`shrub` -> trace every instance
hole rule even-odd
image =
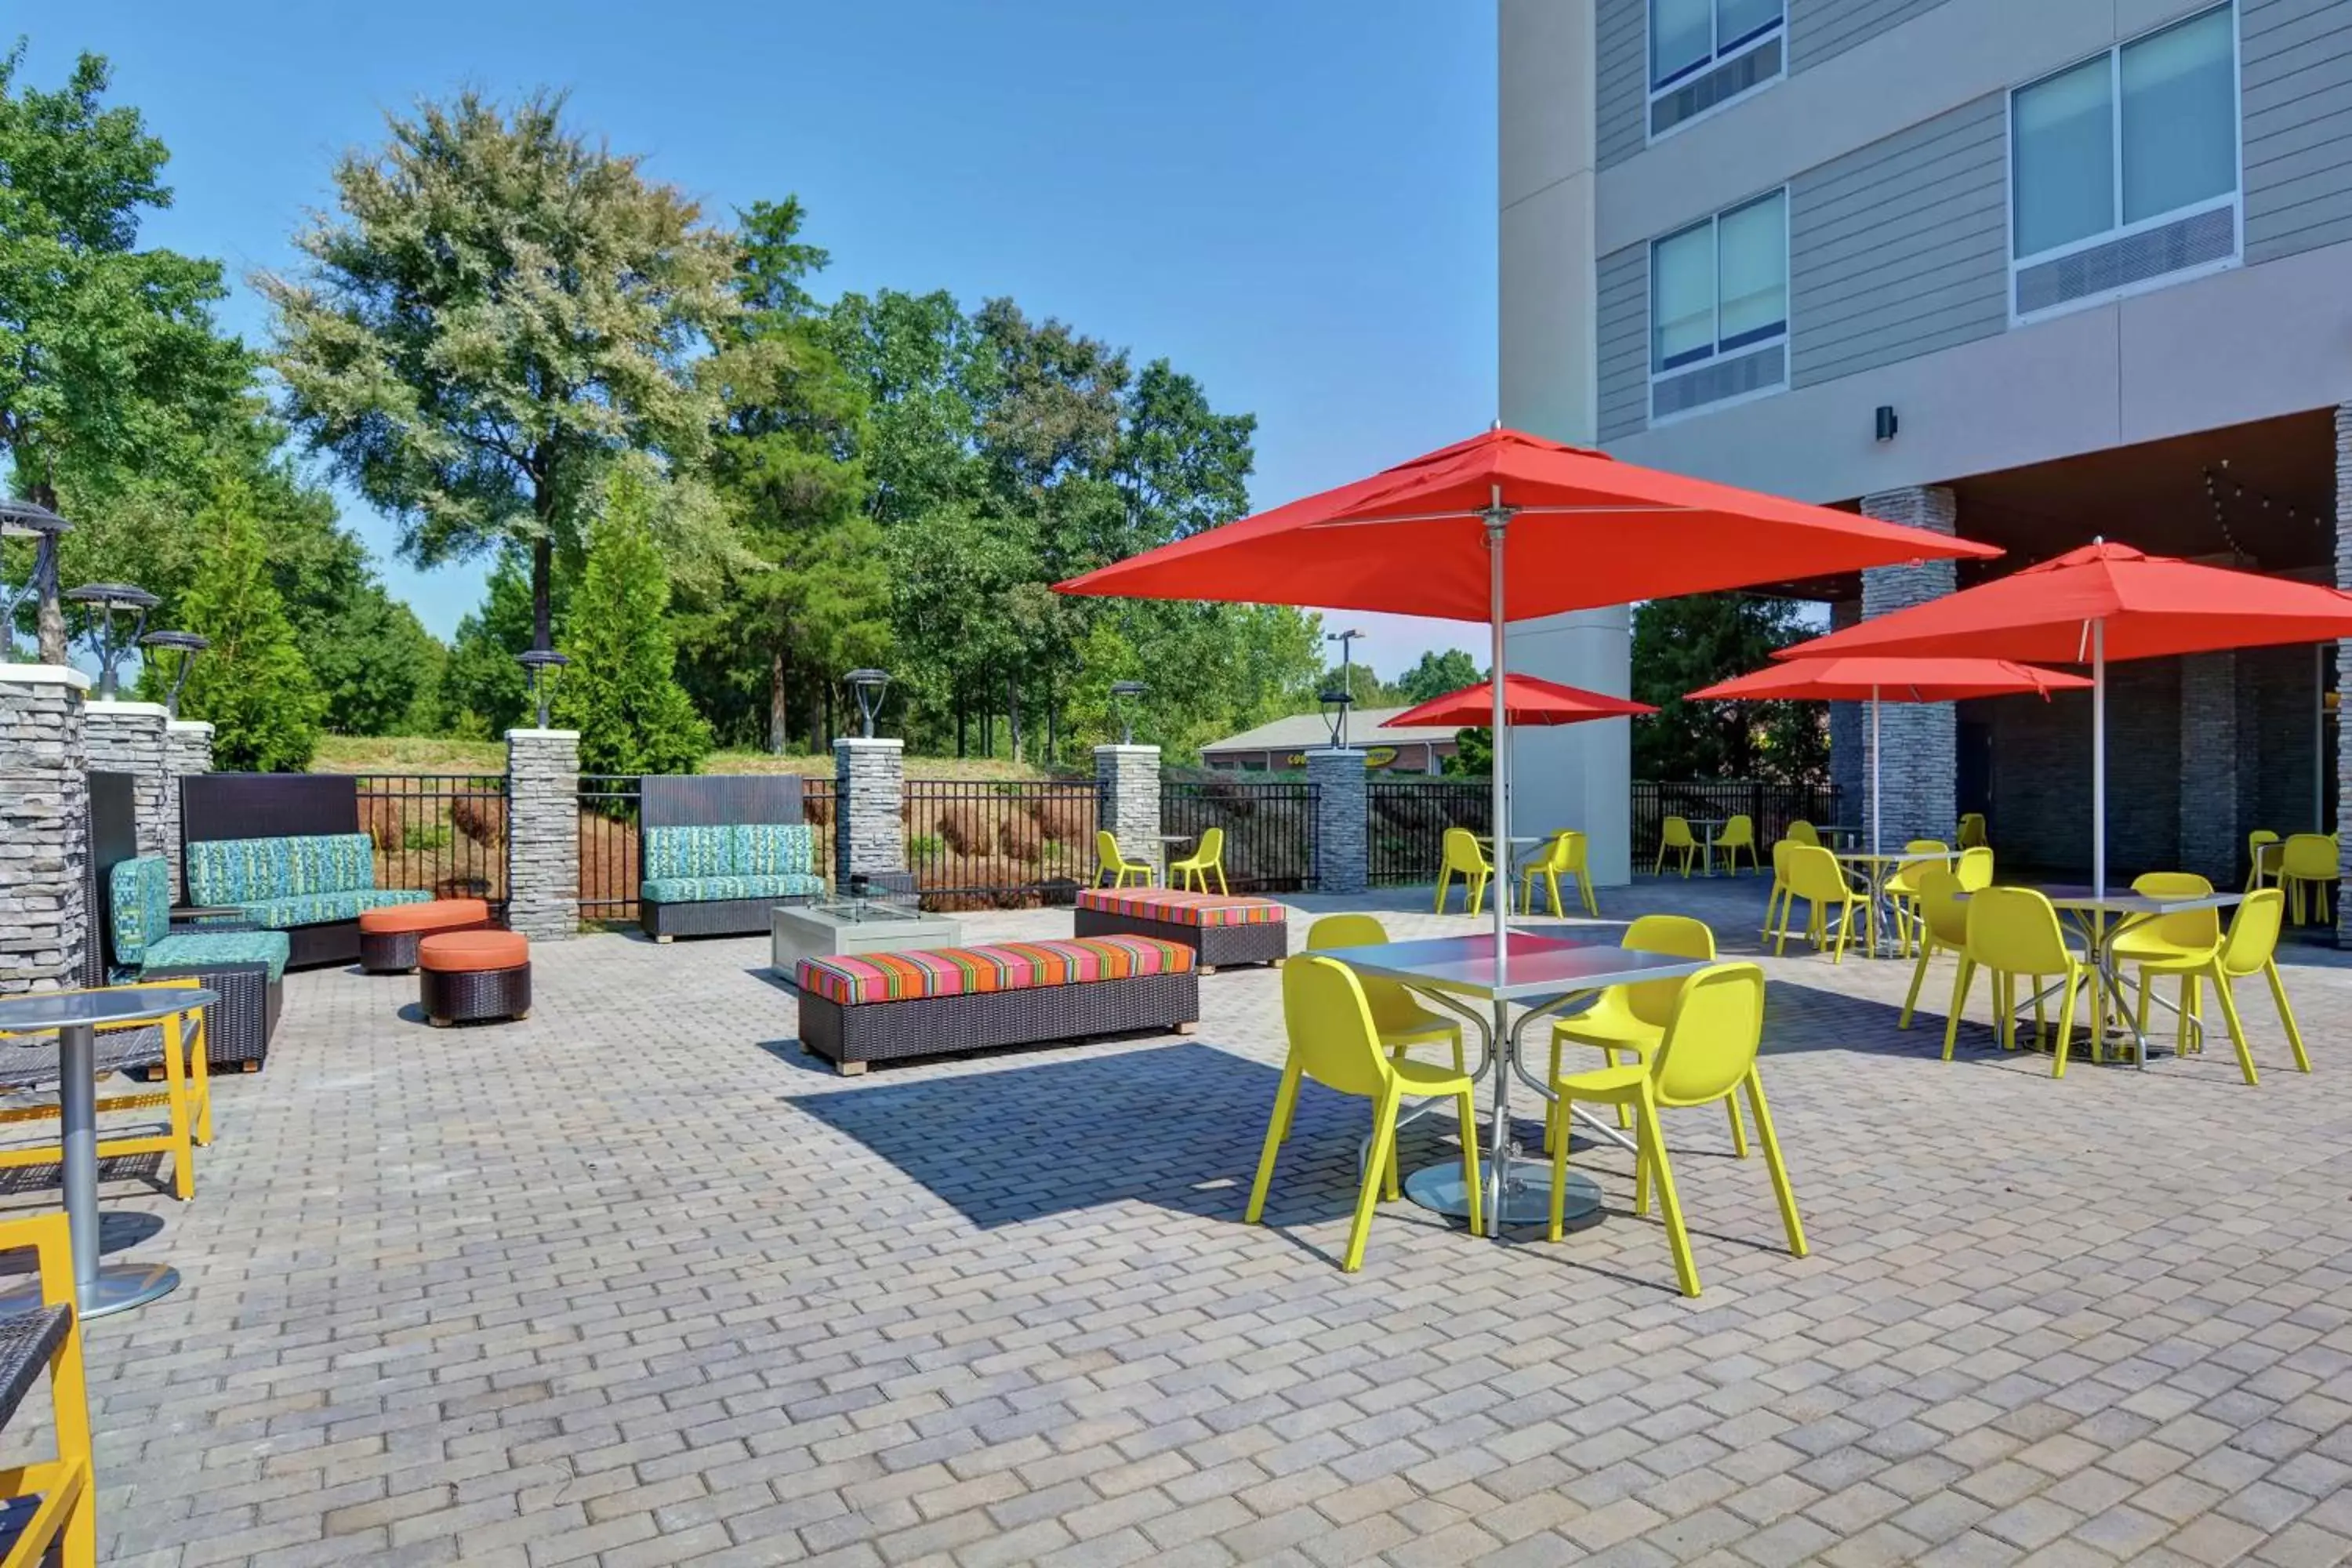
[[[487,848],[496,848],[504,844],[506,836],[506,801],[497,797],[461,797],[453,802],[450,812],[451,821],[469,840]]]

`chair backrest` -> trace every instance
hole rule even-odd
[[[1197,844],[1195,858],[1204,865],[1217,864],[1221,862],[1225,835],[1223,826],[1212,826],[1203,829]]]
[[[1441,842],[1445,868],[1459,872],[1484,872],[1490,868],[1472,832],[1465,827],[1453,826],[1445,829]]]
[[[2204,909],[2159,917],[2148,928],[2163,941],[2183,948],[2197,949],[2211,948],[2222,940],[2219,910]],[[2200,874],[2183,872],[2148,872],[2134,879],[2133,891],[2151,897],[2207,897],[2215,890],[2210,880]]]
[[[1359,973],[1355,974],[1379,1032],[1426,1026],[1433,1016],[1400,982]],[[1386,944],[1391,939],[1381,921],[1368,914],[1340,914],[1323,917],[1310,926],[1306,940],[1306,951],[1314,952]]]
[[[1681,816],[1670,815],[1664,818],[1662,826],[1662,838],[1664,845],[1673,847],[1693,847],[1696,843],[1687,820]]]
[[[1713,963],[1717,953],[1712,929],[1695,918],[1671,915],[1647,915],[1632,921],[1620,942],[1624,950]],[[1622,988],[1628,1010],[1643,1021],[1663,1028],[1671,1018],[1684,983],[1683,978],[1636,983]]]
[[[2043,894],[2032,889],[1992,887],[1971,895],[1968,901],[1967,946],[1971,960],[2000,973],[2056,976],[2068,973],[2072,962],[2056,911]]]
[[[184,846],[184,874],[191,900],[198,904],[224,906],[373,889],[375,885],[375,841],[366,833],[188,840]]]
[[[1537,858],[1527,863],[1526,869],[1538,874],[1567,872],[1575,868],[1570,857],[1575,851],[1575,841],[1581,837],[1571,830],[1561,829],[1552,834]]]
[[[1307,1076],[1345,1093],[1374,1098],[1385,1089],[1393,1074],[1379,1046],[1377,1031],[1358,975],[1342,963],[1304,952],[1286,963],[1282,972],[1285,1020],[1291,1055]]]
[[[1792,848],[1819,847],[1801,845],[1792,837],[1776,840],[1771,847],[1771,862],[1776,887],[1785,887],[1787,882],[1787,856]]]
[[[1961,815],[1956,836],[1958,846],[1964,849],[1988,846],[1988,838],[1986,819],[1983,814],[1972,812]]]
[[[107,927],[111,938],[114,963],[135,968],[142,961],[148,947],[169,935],[170,879],[168,863],[161,857],[139,857],[119,861],[109,870]]]
[[[1833,854],[1824,847],[1788,845],[1783,868],[1788,887],[1798,897],[1812,901],[1834,901],[1851,896],[1853,892]]]
[[[1964,947],[1968,935],[1968,904],[1960,895],[1969,890],[1957,872],[1949,867],[1940,865],[1928,867],[1919,873],[1916,885],[1917,896],[1931,932],[1937,942],[1953,947]]]
[[[1126,862],[1118,846],[1115,836],[1110,830],[1098,828],[1096,833],[1098,859],[1104,868],[1116,870]]]
[[[1752,818],[1745,813],[1733,815],[1724,825],[1717,837],[1717,843],[1724,845],[1748,844],[1754,841],[1754,829]]]
[[[1944,841],[1921,838],[1914,838],[1906,842],[1905,848],[1906,854],[1919,855],[1943,855],[1950,853],[1950,846]]]
[[[1820,847],[1821,840],[1818,831],[1808,821],[1795,820],[1789,825],[1785,837],[1787,840],[1798,844],[1811,847]]]
[[[813,875],[815,831],[808,825],[752,822],[727,825],[647,826],[642,829],[642,867],[645,879]]]
[[[1556,851],[1559,858],[1556,870],[1570,872],[1585,870],[1588,867],[1589,847],[1588,836],[1581,830],[1563,829],[1556,836]]]
[[[1963,849],[1955,868],[1955,873],[1962,890],[1973,892],[1991,886],[1995,876],[1995,857],[1992,848],[1979,845]]]
[[[2238,907],[2230,925],[2221,959],[2225,971],[2231,975],[2246,975],[2258,972],[2273,958],[2284,920],[2285,893],[2277,888],[2265,888],[2247,896]]]
[[[1749,962],[1718,964],[1684,980],[1663,1039],[1653,1059],[1653,1080],[1659,1103],[1671,1106],[1704,1103],[1719,1098],[1740,1083],[1753,1068],[1759,1048],[1765,1003],[1765,977],[1761,967]]]
[[[2332,836],[2315,834],[2295,834],[2285,839],[2281,863],[2282,874],[2301,880],[2334,881],[2338,876],[2338,854],[2336,841]]]

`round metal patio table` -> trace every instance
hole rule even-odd
[[[84,1318],[99,1318],[141,1306],[172,1291],[180,1282],[176,1270],[162,1263],[102,1265],[100,1260],[101,1216],[98,1207],[95,1033],[98,1026],[151,1022],[217,1002],[215,991],[192,988],[125,989],[36,994],[0,1000],[0,1034],[56,1033],[60,1058],[59,1087],[62,1190],[69,1227],[78,1309]],[[0,1316],[41,1305],[39,1283],[36,1280],[0,1294]]]

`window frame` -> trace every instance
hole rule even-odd
[[[1662,427],[1788,391],[1791,360],[1784,351],[1781,376],[1776,383],[1661,417],[1651,415],[1658,384],[1677,380],[1703,367],[1730,361],[1779,345],[1786,351],[1793,342],[1793,281],[1790,261],[1793,225],[1788,184],[1755,193],[1647,242],[1645,248],[1645,420],[1649,428]],[[1720,225],[1724,217],[1778,197],[1782,205],[1782,281],[1785,310],[1778,331],[1726,348],[1722,334],[1722,278]],[[1657,361],[1657,325],[1656,255],[1658,247],[1702,228],[1709,230],[1714,252],[1713,337],[1706,355],[1661,369]]]
[[[2008,257],[2008,307],[2012,328],[2234,268],[2242,263],[2244,241],[2244,163],[2242,13],[2239,0],[2223,1],[2074,58],[2008,90],[2004,109],[2005,171],[2004,250]],[[2230,15],[2233,185],[2230,192],[2129,223],[2122,221],[2125,185],[2121,58],[2126,48],[2175,29],[2193,25],[2222,11]],[[2111,150],[2111,227],[2022,258],[2016,254],[2018,167],[2017,102],[2020,96],[2103,57],[2108,65]],[[2232,211],[2232,247],[2227,256],[2021,314],[2016,310],[2016,283],[2020,272],[2221,209]]]
[[[1710,119],[1785,79],[1790,69],[1787,47],[1790,0],[1779,0],[1780,15],[1773,23],[1753,30],[1727,46],[1714,41],[1706,58],[1682,68],[1661,84],[1654,78],[1654,13],[1658,0],[1642,0],[1644,19],[1643,57],[1645,90],[1643,110],[1644,145],[1654,144]],[[1654,105],[1659,100],[1681,89],[1700,75],[1749,54],[1775,37],[1783,41],[1779,70],[1738,93],[1660,132],[1652,132]],[[1718,32],[1723,0],[1709,0],[1712,36]]]

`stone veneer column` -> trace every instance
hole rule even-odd
[[[1950,703],[1890,703],[1881,706],[1880,743],[1885,748],[1879,786],[1884,793],[1882,831],[1886,845],[1896,848],[1912,837],[1949,841],[1957,828],[1957,753],[1955,712]],[[1955,564],[1947,559],[1864,572],[1862,617],[1866,620],[1951,594],[1956,586]],[[1947,534],[1956,533],[1956,505],[1952,491],[1943,487],[1916,487],[1864,496],[1860,509],[1866,516]],[[1862,771],[1864,794],[1854,818],[1867,836],[1872,819],[1867,759]],[[1865,703],[1861,726],[1864,755],[1868,759],[1870,724]]]
[[[2339,883],[2336,905],[2338,946],[2352,946],[2352,910],[2347,910],[2342,894],[2352,885],[2352,789],[2346,786],[2352,779],[2352,722],[2339,721],[2337,755],[2335,760],[2338,796],[2336,826],[2339,841]],[[2336,499],[2336,584],[2341,589],[2352,590],[2352,402],[2338,405],[2335,413]],[[2352,680],[2352,639],[2337,644],[2336,689],[2339,694]]]
[[[65,667],[0,664],[0,994],[81,985],[89,937],[88,767],[84,717],[88,677]]]
[[[567,730],[519,729],[508,731],[508,924],[538,942],[569,940],[579,928],[579,732]]]
[[[215,727],[209,721],[173,720],[167,722],[165,740],[165,853],[171,866],[171,885],[177,896],[185,897],[182,872],[181,778],[212,772]]]
[[[1164,847],[1160,837],[1162,829],[1160,747],[1147,744],[1107,744],[1095,747],[1098,826],[1111,832],[1126,859],[1145,861],[1155,868],[1155,879],[1164,882]]]
[[[1356,749],[1319,748],[1307,753],[1308,778],[1313,787],[1316,826],[1315,872],[1318,893],[1357,894],[1369,889],[1369,775],[1365,752]]]
[[[852,873],[890,873],[906,871],[904,741],[897,738],[846,737],[835,739],[835,791],[834,804],[834,877],[837,889]]]
[[[84,704],[84,722],[89,769],[129,774],[132,780],[136,847],[142,857],[165,857],[171,833],[166,754],[168,712],[162,704],[91,699]]]
[[[1832,782],[1839,791],[1839,820],[1853,823],[1866,807],[1867,759],[1865,755],[1867,720],[1866,704],[1848,701],[1828,703]],[[1859,598],[1831,602],[1828,624],[1833,632],[1860,623],[1863,603]]]
[[[2252,703],[2241,710],[2241,689],[2245,686],[2239,654],[2226,651],[2185,657],[2180,664],[2179,846],[2179,869],[2203,875],[2221,888],[2242,886],[2244,875],[2242,865],[2254,794],[2258,788],[2259,735]]]

